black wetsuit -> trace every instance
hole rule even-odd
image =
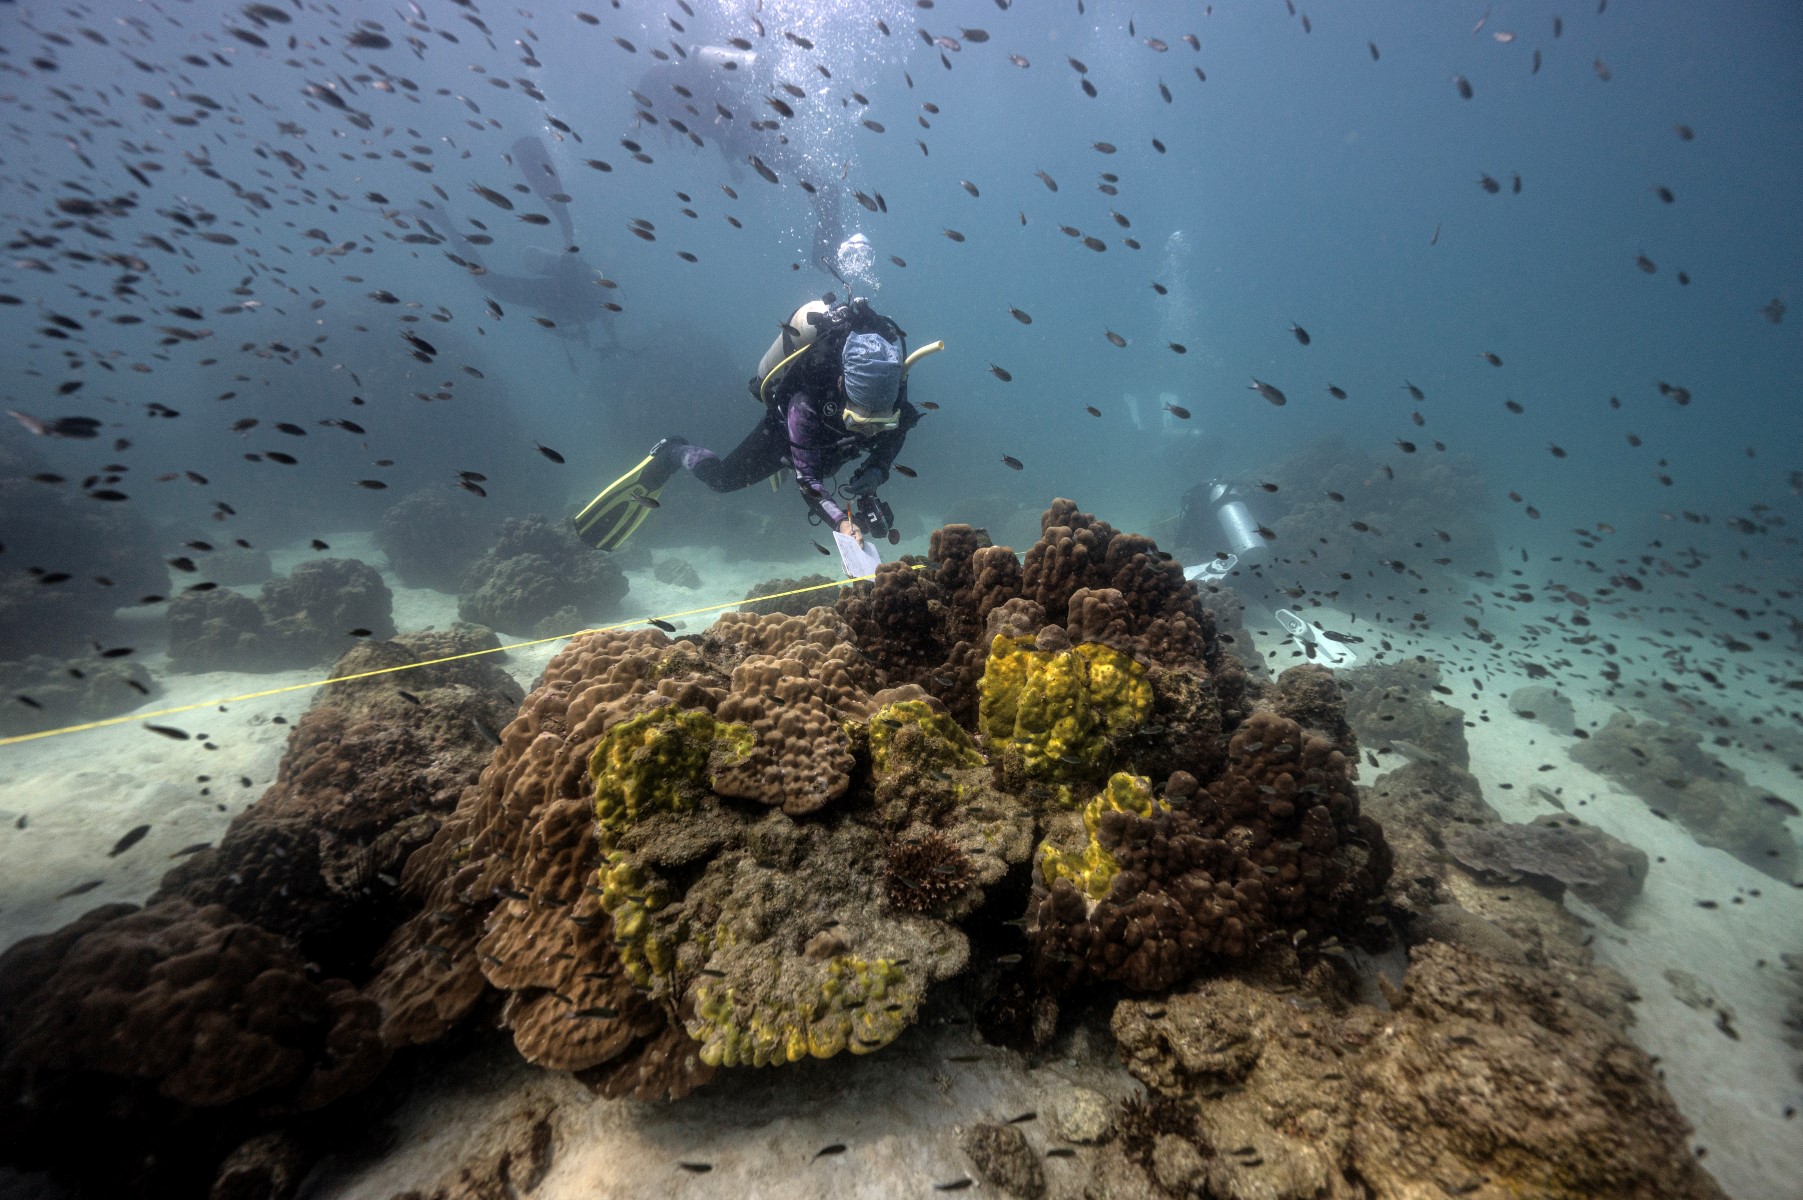
[[[850,496],[873,494],[885,481],[910,429],[920,420],[920,412],[907,401],[905,381],[897,405],[901,417],[894,427],[870,438],[848,431],[839,417],[840,397],[820,400],[810,388],[793,389],[769,405],[759,425],[724,459],[705,447],[683,446],[680,464],[715,492],[731,492],[755,484],[784,468],[794,469],[804,501],[833,525],[839,524],[847,514],[834,498],[828,480],[846,464],[864,453],[865,460],[846,485]]]

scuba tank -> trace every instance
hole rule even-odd
[[[1230,482],[1217,479],[1208,486],[1207,495],[1228,550],[1237,555],[1243,555],[1263,546],[1264,542],[1258,531],[1258,524],[1245,504],[1242,491]]]
[[[748,387],[754,397],[768,406],[780,393],[784,382],[796,368],[809,366],[813,359],[806,352],[823,341],[831,342],[835,351],[846,335],[853,332],[874,332],[897,344],[906,359],[906,335],[892,320],[875,312],[864,297],[855,297],[837,306],[824,299],[809,301],[796,310],[783,325],[777,337],[761,358]]]

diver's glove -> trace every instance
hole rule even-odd
[[[900,541],[900,533],[893,528],[893,512],[890,506],[881,500],[871,491],[857,496],[853,501],[851,516],[869,538],[887,539],[892,545]]]

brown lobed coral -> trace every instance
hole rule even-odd
[[[206,1144],[221,1154],[257,1120],[315,1110],[367,1086],[387,1062],[377,1007],[343,979],[318,979],[283,938],[234,918],[225,908],[168,900],[140,910],[127,904],[101,907],[55,933],[25,939],[0,956],[0,1088],[0,1131],[26,1164],[101,1171],[149,1194],[163,1194],[193,1155],[203,1181],[210,1173]]]
[[[196,904],[223,904],[240,918],[295,941],[313,959],[357,978],[386,932],[404,914],[393,881],[409,855],[429,839],[492,754],[488,731],[505,725],[521,702],[521,689],[491,658],[481,657],[415,668],[402,674],[336,682],[325,686],[291,733],[275,782],[255,804],[235,817],[218,847],[198,852],[167,873],[154,900],[179,897]],[[405,633],[386,641],[361,644],[343,656],[333,669],[335,679],[498,646],[492,632],[472,625],[451,630]]]
[[[230,670],[265,672],[319,664],[356,645],[359,637],[387,638],[393,634],[392,597],[379,572],[359,560],[327,558],[302,563],[287,576],[265,581],[256,600],[224,590],[182,593],[168,608],[170,668],[179,672]]]

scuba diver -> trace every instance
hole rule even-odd
[[[673,435],[658,442],[641,462],[605,489],[573,519],[584,542],[607,552],[620,548],[658,504],[659,492],[678,470],[686,470],[717,493],[736,491],[791,468],[811,516],[861,546],[866,537],[898,542],[891,507],[876,496],[920,412],[907,399],[907,373],[919,358],[943,348],[941,341],[906,354],[906,335],[892,320],[875,312],[863,297],[833,305],[831,295],[797,309],[762,358],[748,388],[765,409],[757,426],[725,457]],[[862,454],[863,462],[836,495],[828,483],[837,471]]]

